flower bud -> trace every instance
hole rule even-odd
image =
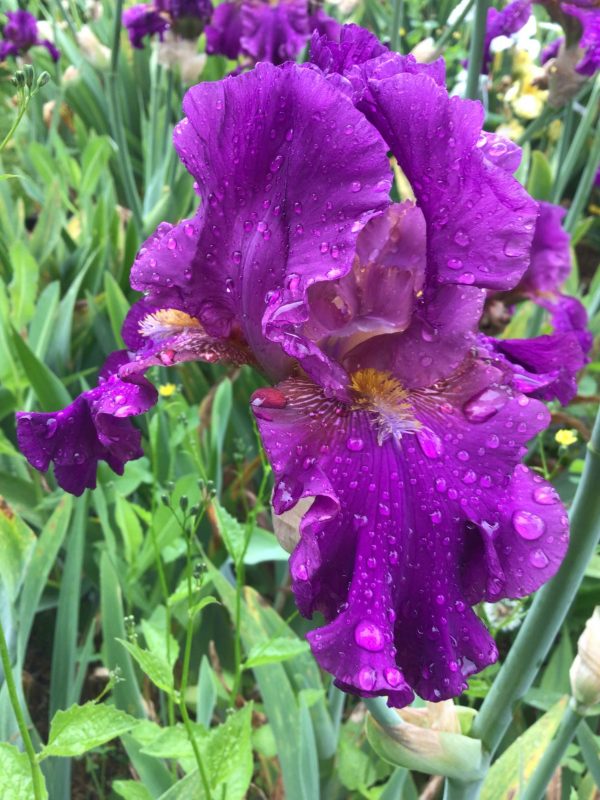
[[[24,87],[26,82],[24,72],[21,70],[17,70],[14,74],[14,80],[17,86],[20,88]]]
[[[600,703],[600,606],[596,607],[592,616],[587,622],[584,630],[578,641],[578,651],[570,670],[571,689],[577,711],[584,714],[590,707]]]
[[[48,83],[50,79],[50,75],[47,71],[43,71],[39,76],[36,84],[38,89],[39,89],[44,86]]]
[[[412,54],[418,63],[430,63],[435,60],[437,55],[435,43],[432,37],[428,37],[418,43],[411,51],[411,56]]]
[[[25,64],[23,67],[23,71],[26,85],[30,88],[32,88],[35,75],[34,69],[31,64]]]

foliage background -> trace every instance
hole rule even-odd
[[[94,382],[97,367],[112,350],[122,347],[120,324],[133,297],[127,275],[139,245],[161,220],[176,221],[190,214],[196,203],[191,180],[177,159],[170,140],[185,88],[179,75],[159,65],[153,47],[132,52],[118,24],[120,4],[104,0],[97,20],[76,0],[63,3],[30,3],[29,10],[50,22],[63,58],[54,66],[41,48],[31,52],[36,71],[48,70],[52,81],[37,93],[2,159],[0,171],[14,177],[0,181],[0,614],[21,699],[50,798],[221,798],[371,798],[408,800],[441,795],[441,780],[381,761],[364,737],[365,707],[336,690],[317,668],[302,638],[310,623],[297,616],[289,588],[287,556],[272,536],[269,507],[270,477],[248,412],[248,397],[261,381],[251,370],[189,363],[176,371],[155,370],[162,401],[142,422],[146,455],[118,477],[101,465],[98,489],[76,500],[57,490],[52,477],[33,472],[15,447],[14,412],[19,409],[56,410]],[[503,761],[484,786],[485,798],[507,798],[530,773],[558,726],[576,639],[600,597],[600,558],[597,553],[589,565],[574,604],[535,685],[518,706],[501,748]],[[520,117],[505,99],[506,89],[517,82],[515,53],[498,56],[486,93],[487,129],[519,124],[526,151],[519,176],[536,198],[572,204],[594,133],[594,126],[582,127],[581,105],[543,113],[541,120]],[[596,347],[569,409],[553,408],[553,424],[531,447],[529,462],[552,479],[566,502],[571,501],[582,471],[584,451],[597,405],[600,364]],[[459,78],[469,41],[469,24],[447,22],[454,3],[407,0],[400,40],[404,53],[431,35],[447,57],[450,86]],[[592,332],[600,331],[600,230],[597,192],[572,222],[574,269],[566,289],[587,304]],[[5,681],[0,690],[0,798],[31,798],[31,778]],[[591,716],[563,758],[559,797],[594,798],[599,773],[597,717]],[[481,608],[505,656],[530,602],[526,601]],[[386,38],[394,10],[390,3],[366,0],[352,18]],[[17,110],[9,63],[0,66],[0,141],[9,129]],[[460,705],[475,709],[489,691],[497,666],[472,679]],[[506,335],[529,335],[541,325],[533,303],[522,303]],[[76,39],[85,22],[111,52],[108,57],[86,53]],[[207,63],[202,80],[221,78],[233,66],[214,56]],[[577,444],[562,448],[554,438],[561,427],[577,431]],[[553,33],[547,23],[537,29],[542,40]],[[99,705],[89,703],[105,691],[108,699]],[[198,756],[208,781],[198,779]]]

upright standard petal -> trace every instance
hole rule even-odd
[[[555,573],[566,550],[567,526],[564,510],[552,488],[518,466],[526,441],[549,422],[545,407],[504,385],[502,372],[470,358],[453,377],[421,391],[407,391],[395,377],[369,368],[352,374],[353,402],[346,404],[327,397],[309,381],[288,380],[273,390],[258,390],[251,403],[275,474],[274,510],[282,514],[302,498],[316,498],[300,524],[301,539],[291,559],[292,585],[302,614],[322,611],[328,624],[308,635],[316,657],[343,688],[365,696],[386,694],[390,705],[404,705],[411,701],[411,689],[430,701],[455,696],[465,687],[465,678],[497,658],[495,644],[469,605],[485,599],[526,595]]]
[[[280,0],[275,4],[261,0],[244,0],[241,7],[242,27],[241,43],[243,52],[255,62],[266,61],[277,65],[296,58],[306,43],[309,32],[308,12],[306,0]]]
[[[571,269],[570,236],[561,225],[566,213],[566,209],[547,202],[539,201],[539,212],[532,244],[530,263],[516,290],[534,295],[539,292],[557,292],[569,276]]]
[[[242,21],[241,10],[241,4],[235,0],[219,4],[214,11],[210,23],[206,28],[206,53],[211,54],[223,55],[232,60],[237,59],[241,52]]]
[[[514,0],[500,10],[492,7],[488,10],[482,69],[482,73],[487,73],[492,59],[491,43],[494,38],[501,36],[509,36],[516,33],[524,27],[532,13],[532,0]]]
[[[95,488],[98,461],[103,460],[118,474],[123,474],[125,462],[142,456],[140,431],[133,427],[129,418],[146,412],[157,400],[156,389],[145,379],[139,375],[123,381],[118,374],[119,369],[129,360],[125,351],[110,356],[100,374],[98,386],[82,394],[63,410],[50,413],[38,413],[20,412],[17,416],[17,435],[20,449],[34,468],[45,472],[53,462],[56,480],[64,490],[80,496],[85,488]]]
[[[472,285],[483,288],[508,289],[516,285],[527,265],[538,211],[537,204],[503,166],[494,164],[479,143],[483,120],[483,107],[479,103],[448,96],[447,91],[427,75],[403,73],[368,83],[369,94],[360,105],[387,142],[410,183],[427,222],[429,280],[434,282]]]
[[[267,373],[277,378],[290,370],[282,351],[301,362],[305,370],[328,383],[334,392],[346,386],[345,373],[300,332],[308,316],[306,296],[309,285],[344,276],[352,267],[357,235],[369,219],[389,204],[390,172],[385,143],[364,117],[320,73],[289,64],[279,68],[261,63],[252,72],[217,83],[205,83],[190,89],[183,102],[187,118],[176,127],[174,140],[181,159],[197,181],[203,203],[197,218],[198,232],[188,280],[168,274],[186,300],[193,302],[198,319],[209,334],[224,337],[237,322],[244,338]]]
[[[142,49],[144,45],[144,38],[157,34],[162,39],[164,33],[169,27],[169,21],[157,11],[154,7],[149,4],[140,4],[126,10],[123,14],[122,21],[127,30],[131,46],[137,49]]]

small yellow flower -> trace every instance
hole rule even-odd
[[[167,383],[159,387],[159,394],[163,397],[170,397],[175,393],[177,388],[175,384],[171,383]]]
[[[558,444],[564,447],[567,447],[577,442],[577,431],[570,429],[560,429],[555,435],[555,439]]]

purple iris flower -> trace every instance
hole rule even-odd
[[[122,20],[127,30],[131,44],[134,48],[141,49],[144,45],[144,39],[158,34],[161,42],[166,31],[171,29],[177,34],[185,38],[195,39],[200,35],[206,24],[210,19],[213,10],[211,0],[157,0],[151,4],[142,3],[126,10],[123,14]]]
[[[385,695],[392,706],[409,704],[415,692],[432,701],[455,696],[464,689],[467,677],[497,659],[497,648],[472,606],[480,601],[528,595],[554,574],[566,550],[568,529],[566,513],[553,487],[521,464],[528,440],[549,424],[546,406],[514,387],[514,368],[508,358],[492,360],[477,331],[487,290],[509,290],[520,282],[529,260],[538,207],[512,175],[519,149],[482,132],[482,105],[447,95],[442,61],[429,66],[387,51],[367,32],[350,25],[336,42],[314,39],[312,66],[259,64],[246,74],[190,88],[184,99],[185,119],[176,126],[173,143],[196,182],[202,203],[193,217],[174,226],[163,223],[140,249],[131,273],[131,286],[145,294],[125,320],[123,334],[129,353],[112,377],[74,402],[62,415],[19,414],[17,435],[32,466],[43,469],[53,460],[57,481],[76,494],[91,484],[98,457],[118,466],[136,454],[128,418],[153,402],[141,375],[149,366],[195,360],[253,363],[274,385],[254,393],[251,404],[274,475],[273,511],[281,515],[303,500],[306,506],[291,564],[294,593],[302,614],[323,613],[326,624],[308,634],[315,657],[342,688],[363,696]],[[416,202],[390,203],[390,150],[414,189]],[[80,434],[89,443],[84,462],[72,452]]]
[[[565,37],[559,37],[555,39],[543,48],[540,55],[540,62],[542,65],[546,63],[550,60],[557,57],[561,47],[565,41]]]
[[[578,19],[582,27],[582,34],[579,45],[584,51],[584,55],[575,68],[578,73],[583,75],[592,76],[600,69],[600,6],[588,7],[573,3],[562,3],[561,7],[564,12]]]
[[[8,11],[6,15],[8,20],[2,32],[3,39],[0,43],[0,61],[10,56],[16,57],[25,53],[33,46],[42,46],[47,49],[53,61],[58,61],[60,53],[53,43],[48,40],[39,39],[36,17],[24,10],[19,10],[14,12]]]
[[[339,36],[340,24],[329,16],[320,8],[313,9],[309,0],[280,0],[274,3],[269,0],[233,0],[218,6],[206,31],[207,39],[207,53],[220,54],[232,59],[243,57],[251,64],[263,61],[277,64],[296,59],[306,44],[311,33],[315,30],[332,38]]]
[[[492,58],[490,46],[493,39],[500,36],[509,36],[518,32],[527,22],[531,14],[531,6],[532,0],[513,0],[501,10],[492,7],[488,10],[482,69],[482,73],[488,73]]]
[[[551,334],[524,340],[509,339],[489,340],[491,349],[497,356],[510,362],[515,372],[514,379],[515,385],[527,394],[546,400],[558,399],[563,405],[569,403],[577,392],[577,374],[588,361],[587,355],[592,345],[592,335],[587,329],[587,314],[580,300],[561,294],[561,288],[571,272],[570,236],[561,226],[566,213],[564,208],[542,201],[533,239],[530,264],[513,293],[530,299],[548,311],[553,329]]]

